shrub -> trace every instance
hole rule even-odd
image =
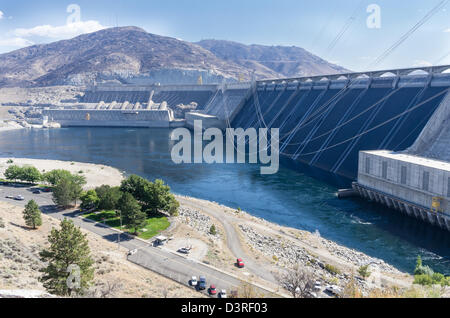
[[[210,229],[210,231],[209,231],[211,235],[215,236],[217,235],[217,231],[215,225],[213,224]]]
[[[337,275],[341,274],[340,270],[336,267],[332,265],[328,264],[327,265],[326,263],[325,268],[330,274]]]
[[[362,278],[367,279],[369,276],[370,278],[371,272],[368,270],[369,266],[367,265],[365,266],[361,266],[358,271],[359,274]]]
[[[416,275],[415,277],[414,284],[416,284],[426,286],[433,285],[433,280],[431,276],[429,275],[424,274],[420,275]]]
[[[82,202],[81,206],[79,206],[83,209],[94,209],[98,208],[98,203],[99,205],[100,200],[95,191],[96,190],[90,190],[86,192],[82,194],[82,195],[80,198]]]

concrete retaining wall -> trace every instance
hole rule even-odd
[[[44,110],[42,115],[48,116],[49,121],[58,123],[63,127],[144,127],[169,128],[172,117],[169,110],[141,110],[133,111],[111,110]]]

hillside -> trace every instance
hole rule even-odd
[[[342,72],[343,68],[330,64],[300,48],[286,47],[247,46],[233,42],[217,41],[202,41],[196,44],[173,38],[151,34],[137,27],[121,27],[107,29],[73,38],[48,44],[36,45],[0,55],[0,87],[25,86],[88,85],[104,81],[118,81],[124,83],[196,83],[200,75],[203,79],[203,83],[216,83],[224,81],[250,80],[254,71],[257,79]]]
[[[253,45],[247,45],[235,42],[215,40],[204,40],[195,43],[210,51],[220,58],[235,63],[244,67],[254,69],[257,73],[262,72],[273,72],[277,73],[282,77],[297,77],[317,75],[330,74],[349,72],[347,69],[328,62],[302,48],[293,46],[275,46]]]

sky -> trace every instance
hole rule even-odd
[[[361,71],[435,65],[450,64],[450,1],[446,0],[241,0],[62,0],[13,0],[0,0],[0,54],[31,45],[48,43],[115,26],[139,26],[148,32],[194,42],[204,39],[219,39],[251,44],[299,46],[325,59],[354,71]],[[437,8],[422,25],[416,26],[435,6]],[[394,51],[387,50],[396,43]]]

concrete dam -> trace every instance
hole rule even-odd
[[[394,151],[402,151],[412,146],[432,116],[444,99],[450,87],[450,74],[438,73],[430,70],[430,74],[416,75],[407,75],[406,71],[388,71],[377,73],[338,75],[331,77],[322,77],[258,82],[251,96],[232,121],[231,127],[280,128],[280,151],[281,155],[317,168],[351,179],[357,178],[358,158],[360,150],[375,150],[386,149]],[[387,77],[383,77],[389,72],[398,75]]]

